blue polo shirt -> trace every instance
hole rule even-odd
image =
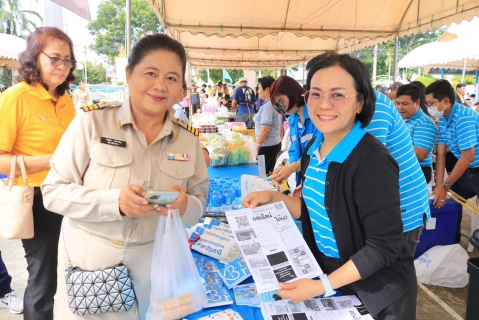
[[[423,215],[426,214],[429,221],[430,213],[427,184],[414,151],[412,141],[406,124],[400,115],[395,106],[389,98],[375,90],[376,98],[375,112],[371,121],[367,128],[368,132],[376,137],[379,141],[385,145],[398,164],[399,170],[400,203],[404,228],[404,232],[410,231],[420,226],[423,226]]]
[[[252,101],[249,107],[251,115],[255,113],[254,105],[253,105],[256,101],[256,97],[253,89],[245,85],[246,86],[242,86],[235,89],[232,100],[236,100],[238,102],[239,100],[244,101],[238,104],[238,109],[237,114],[248,114],[248,107],[246,102],[244,102],[245,100],[245,96],[244,92],[246,92],[246,90],[250,90],[251,96]]]
[[[307,145],[312,138],[317,135],[318,131],[309,117],[308,108],[306,104],[303,109],[304,122],[303,125],[300,121],[300,118],[298,114],[292,114],[288,119],[290,130],[291,145],[288,151],[290,163],[298,161],[301,159],[301,156]]]
[[[455,102],[452,108],[448,119],[442,116],[439,120],[439,128],[438,145],[446,145],[455,157],[459,159],[462,151],[475,147],[475,156],[469,167],[470,168],[474,168],[479,167],[479,113],[459,103]]]
[[[409,119],[405,120],[409,130],[412,140],[413,146],[421,148],[428,151],[427,157],[423,160],[419,160],[420,167],[432,167],[432,153],[436,139],[437,135],[437,128],[433,120],[427,115],[419,108],[418,112],[414,116]]]
[[[305,172],[305,180],[303,185],[302,194],[310,215],[314,236],[319,250],[329,257],[340,258],[332,226],[325,208],[325,183],[329,166],[331,162],[343,163],[347,159],[351,152],[366,133],[366,129],[361,128],[361,123],[358,121],[353,127],[351,131],[336,145],[324,159],[321,159],[319,151],[325,136],[320,131],[316,139],[307,152],[310,157],[309,165]]]
[[[288,151],[289,157],[289,162],[292,163],[300,160],[303,152],[310,140],[318,134],[318,130],[314,125],[309,116],[308,109],[307,105],[304,105],[303,112],[304,119],[304,123],[301,124],[299,114],[292,114],[288,119],[289,124],[290,128],[290,135],[291,143],[290,147]],[[298,186],[300,182],[299,179],[300,173],[296,173],[296,183]]]

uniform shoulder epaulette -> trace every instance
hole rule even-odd
[[[179,119],[175,117],[171,117],[172,122],[175,123],[184,128],[188,131],[196,136],[199,136],[199,130]]]
[[[118,107],[122,105],[122,103],[118,101],[102,101],[102,102],[95,104],[90,105],[82,107],[81,109],[85,112],[107,108],[112,107]]]

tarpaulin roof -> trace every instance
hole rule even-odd
[[[425,44],[409,52],[398,64],[399,68],[425,67],[424,66],[432,67],[463,68],[464,63],[465,61],[468,69],[476,69],[479,65],[479,36],[465,36],[463,37],[459,37],[453,40],[445,42],[436,42]]]
[[[18,66],[18,57],[19,53],[20,53],[26,49],[26,42],[24,39],[8,34],[0,34],[0,43],[4,45],[0,45],[0,69],[16,69]]]
[[[470,19],[479,14],[479,1],[463,0],[277,0],[273,1],[261,0],[247,0],[228,2],[217,0],[204,1],[192,0],[148,0],[168,33],[186,46],[188,51],[208,55],[229,55],[229,49],[239,48],[245,50],[244,60],[258,60],[257,56],[248,52],[260,51],[267,54],[263,57],[270,61],[271,65],[283,63],[284,68],[289,62],[272,61],[271,55],[282,56],[296,56],[299,61],[303,61],[325,50],[333,50],[344,53],[353,51],[400,36],[460,22],[464,19]],[[199,65],[191,56],[190,63]],[[213,64],[221,67],[221,61]]]

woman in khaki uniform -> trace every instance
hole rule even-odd
[[[134,230],[130,246],[125,250],[124,263],[130,270],[139,304],[140,316],[143,320],[149,306],[150,290],[150,268],[154,237],[160,214],[166,216],[169,207],[178,209],[185,225],[194,225],[204,211],[209,182],[200,142],[194,129],[184,127],[172,116],[175,111],[171,108],[181,95],[186,65],[186,54],[180,43],[162,34],[148,35],[137,42],[133,48],[126,70],[131,96],[123,103],[103,103],[86,112],[80,111],[65,134],[51,161],[51,170],[42,186],[45,207],[64,216],[63,233],[72,265],[87,270],[100,270],[119,262],[123,243],[132,226],[133,218],[139,217],[138,225]],[[56,319],[135,319],[134,307],[128,312],[78,316],[69,311],[64,274],[67,264],[64,246],[60,240],[59,249],[57,301],[55,308]],[[156,182],[152,189],[165,191],[172,190],[181,192],[179,198],[166,206],[148,204],[144,198],[155,172],[156,161],[162,147],[161,159]],[[170,153],[188,155],[188,161],[179,161],[167,159]]]

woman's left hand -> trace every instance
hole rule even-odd
[[[283,299],[289,299],[296,303],[316,297],[325,293],[325,291],[321,281],[319,280],[305,279],[301,279],[296,281],[288,283],[280,283],[281,289],[277,290],[279,295]]]
[[[155,207],[159,214],[164,215],[162,216],[167,216],[169,208],[170,209],[177,209],[179,212],[180,216],[183,216],[187,210],[188,206],[188,197],[186,193],[181,187],[177,185],[173,185],[170,189],[170,191],[178,191],[180,194],[178,198],[174,201],[170,203],[165,206],[160,205],[156,205]]]

